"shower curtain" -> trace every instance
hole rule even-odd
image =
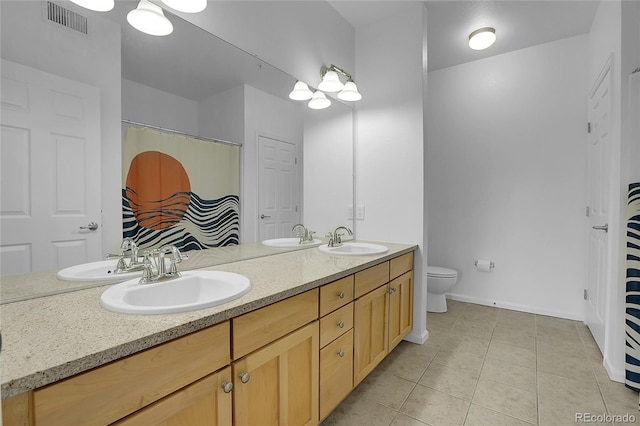
[[[223,143],[213,142],[151,129],[130,126],[126,131],[123,141],[123,174],[122,179],[123,237],[130,237],[142,248],[157,248],[166,244],[176,245],[180,250],[195,250],[232,245],[238,245],[239,239],[240,147]]]
[[[627,217],[627,248],[626,299],[625,331],[626,339],[626,377],[625,382],[626,386],[640,393],[640,182],[629,185]]]

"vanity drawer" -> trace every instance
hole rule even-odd
[[[314,289],[232,319],[233,360],[238,359],[251,352],[276,340],[318,318],[318,306],[319,300],[318,289]]]
[[[413,269],[413,252],[411,252],[393,259],[390,262],[390,279],[392,280],[409,271]]]
[[[320,319],[320,347],[323,347],[353,327],[353,303],[349,303],[349,304]]]
[[[35,424],[42,425],[72,425],[109,424],[140,409],[217,370],[230,363],[230,350],[229,346],[230,332],[229,322],[225,322],[160,345],[34,391],[33,400]]]
[[[350,393],[353,388],[353,330],[350,330],[339,338],[331,343],[320,351],[320,420],[325,417]]]
[[[389,263],[388,261],[359,272],[355,273],[355,297],[357,298],[373,290],[389,281]]]
[[[320,287],[320,316],[323,316],[345,305],[353,300],[354,290],[354,275],[349,276]]]

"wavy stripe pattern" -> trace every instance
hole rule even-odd
[[[177,223],[154,231],[143,226],[136,219],[133,211],[141,206],[128,197],[134,193],[130,188],[122,189],[123,229],[123,237],[133,238],[140,248],[156,248],[166,244],[174,245],[183,251],[198,250],[239,244],[239,197],[235,195],[228,195],[216,200],[204,200],[193,192],[175,194],[168,200],[158,200],[157,204],[178,206],[183,219]],[[176,212],[155,209],[145,211],[144,220],[150,223],[161,224],[174,217]],[[183,201],[190,197],[188,206],[184,205]]]
[[[626,370],[625,385],[636,392],[640,392],[640,183],[629,184],[627,235],[627,253],[626,292],[625,328],[626,342],[626,354],[625,358]]]

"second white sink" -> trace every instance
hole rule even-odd
[[[105,309],[116,312],[132,314],[162,314],[193,311],[223,304],[240,297],[250,291],[250,281],[247,277],[235,273],[220,271],[188,271],[182,272],[179,278],[147,284],[140,284],[138,279],[129,280],[111,287],[104,291],[101,296],[101,303]]]
[[[91,282],[106,281],[123,280],[142,275],[142,270],[117,273],[115,271],[118,259],[110,259],[99,261],[76,265],[62,269],[57,274],[57,278],[70,281],[87,281]]]
[[[385,253],[388,251],[387,247],[382,245],[370,243],[350,242],[346,242],[339,246],[335,247],[329,247],[327,244],[319,246],[319,250],[327,254],[344,255],[373,255]]]

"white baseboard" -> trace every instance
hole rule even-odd
[[[525,305],[521,305],[500,301],[483,299],[452,293],[446,295],[446,298],[458,301],[483,305],[512,310],[548,316],[580,321],[585,321],[584,314],[578,314],[570,312],[550,310],[538,307]]]
[[[617,382],[624,383],[625,381],[625,371],[621,369],[614,367],[611,363],[608,358],[605,358],[603,364],[604,367],[610,379]]]
[[[428,330],[424,330],[423,334],[415,330],[411,332],[403,339],[405,340],[414,343],[422,345],[423,344],[428,340],[429,334]]]

